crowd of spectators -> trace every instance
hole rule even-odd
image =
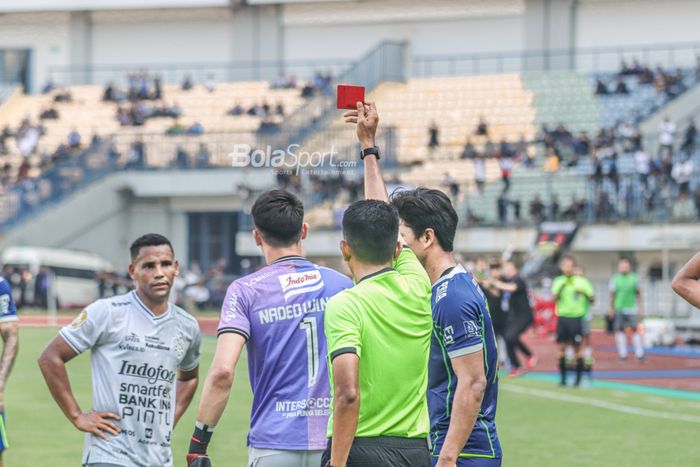
[[[619,73],[611,78],[612,83],[606,83],[603,78],[598,78],[595,87],[595,94],[599,96],[616,95],[625,95],[630,93],[627,80],[631,78],[635,78],[638,85],[645,86],[653,86],[660,95],[664,95],[670,99],[672,99],[683,93],[687,88],[685,81],[685,71],[680,67],[671,73],[658,65],[653,71],[648,65],[642,65],[636,57],[630,65],[624,60],[621,61]],[[700,75],[700,56],[698,59],[698,65],[696,73]]]

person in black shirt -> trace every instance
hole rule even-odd
[[[506,346],[511,366],[510,376],[517,376],[524,373],[516,352],[518,350],[528,358],[526,368],[531,370],[537,363],[537,358],[519,337],[529,328],[533,321],[533,314],[529,298],[527,286],[523,279],[519,276],[517,267],[513,261],[506,261],[504,265],[502,279],[493,278],[489,279],[489,285],[494,287],[501,291],[501,309],[505,312],[507,317],[505,331]]]
[[[502,272],[502,268],[500,262],[495,262],[490,263],[488,273],[480,277],[476,277],[483,291],[486,298],[494,329],[494,332],[498,340],[499,346],[499,360],[504,365],[506,358],[506,354],[501,350],[506,348],[505,341],[505,337],[507,321],[507,316],[502,309],[501,304],[501,292],[488,278],[501,278]]]

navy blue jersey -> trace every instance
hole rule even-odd
[[[17,311],[12,295],[12,290],[8,281],[0,276],[0,323],[16,321],[18,320]]]
[[[452,406],[457,384],[457,379],[451,364],[451,359],[483,350],[485,372],[487,384],[479,415],[466,445],[459,457],[502,458],[502,452],[495,425],[498,385],[498,364],[497,347],[491,318],[484,295],[472,275],[461,266],[456,266],[453,270],[438,280],[432,287],[432,312],[434,321],[429,366],[428,399],[431,424],[431,454],[435,457],[439,456],[450,424]]]

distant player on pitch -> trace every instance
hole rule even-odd
[[[9,446],[5,426],[5,399],[4,394],[7,381],[18,351],[19,332],[18,334],[18,320],[16,308],[12,295],[12,291],[8,281],[0,276],[0,332],[3,342],[3,347],[2,356],[0,360],[0,467],[3,467],[2,454]]]
[[[255,242],[262,250],[267,266],[254,273],[236,280],[229,287],[222,307],[215,355],[204,384],[195,428],[187,457],[188,465],[205,462],[207,446],[227,403],[236,366],[242,350],[246,346],[253,401],[248,439],[249,453],[247,465],[257,467],[319,467],[326,440],[325,436],[330,404],[324,323],[326,304],[332,296],[353,285],[349,278],[334,270],[316,265],[303,257],[302,243],[308,232],[303,205],[297,197],[283,190],[271,190],[259,196],[252,208]]]
[[[609,286],[610,292],[610,305],[609,316],[614,319],[615,339],[619,358],[624,361],[627,357],[628,335],[630,335],[636,357],[640,361],[644,360],[645,355],[641,336],[638,327],[643,318],[643,303],[641,289],[637,274],[631,271],[631,264],[628,258],[621,258],[618,262],[618,273],[611,278]]]
[[[169,239],[157,234],[147,234],[134,241],[130,247],[131,261],[129,272],[136,286],[135,290],[123,295],[97,301],[86,308],[50,342],[39,358],[39,365],[52,395],[65,415],[78,430],[86,432],[82,465],[88,467],[172,467],[171,435],[174,427],[189,405],[197,387],[199,362],[200,332],[196,319],[168,301],[174,277],[179,271]],[[92,409],[85,412],[80,408],[72,392],[65,364],[88,348],[91,352],[93,399]]]

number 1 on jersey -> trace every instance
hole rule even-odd
[[[319,360],[318,352],[319,352],[317,333],[317,327],[316,318],[312,317],[306,317],[300,324],[300,328],[306,330],[308,367],[308,388],[314,385],[318,376]]]

